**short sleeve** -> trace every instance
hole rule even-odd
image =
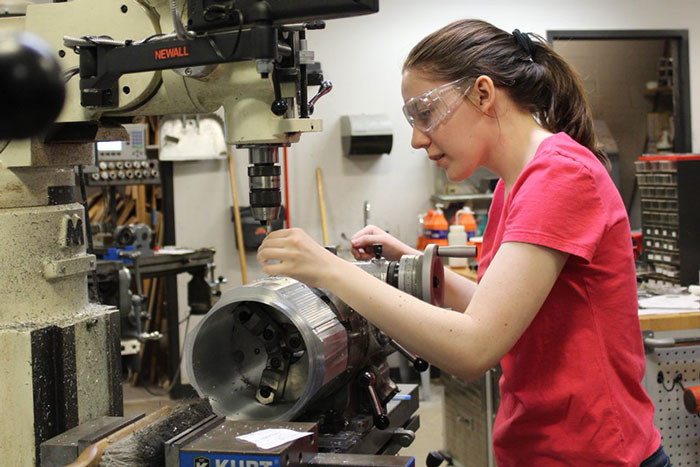
[[[507,202],[507,213],[504,234],[502,242],[521,242],[539,245],[554,249],[583,258],[590,263],[607,227],[607,216],[593,175],[584,163],[566,155],[550,153],[535,158],[524,169],[512,190],[510,202]]]

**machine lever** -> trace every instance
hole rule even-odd
[[[429,369],[429,363],[425,360],[421,358],[409,351],[399,343],[392,339],[389,340],[390,345],[394,348],[405,357],[413,364],[415,370],[419,372],[423,372]]]
[[[327,94],[333,89],[333,85],[331,81],[325,80],[321,83],[319,90],[310,100],[308,105],[309,115],[312,115],[314,111],[314,106],[317,101],[322,97]]]
[[[367,388],[374,417],[374,424],[378,429],[383,430],[389,427],[390,423],[390,419],[386,414],[386,410],[382,405],[379,399],[379,397],[375,388],[376,378],[374,374],[370,371],[365,371],[360,377],[359,381],[361,386]]]
[[[436,250],[436,255],[439,257],[466,258],[475,258],[477,254],[477,250],[476,246],[439,246]]]

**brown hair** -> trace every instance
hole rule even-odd
[[[452,23],[432,33],[419,42],[409,53],[402,70],[416,69],[438,79],[449,81],[466,78],[476,78],[482,75],[490,76],[496,86],[505,88],[515,103],[533,114],[544,128],[554,133],[563,131],[593,152],[606,167],[610,166],[609,159],[597,142],[593,127],[591,112],[579,76],[562,57],[551,48],[541,37],[531,34],[525,39],[531,47],[523,46],[515,36],[481,20],[461,20]],[[535,37],[535,41],[530,41],[529,36]]]

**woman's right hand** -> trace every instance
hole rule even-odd
[[[383,248],[382,256],[391,261],[395,261],[399,260],[401,256],[408,254],[420,254],[420,252],[410,247],[381,229],[372,225],[368,225],[353,235],[351,239],[352,251],[353,256],[358,260],[368,260],[374,258],[372,244],[382,244]]]

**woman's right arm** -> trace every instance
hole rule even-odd
[[[368,225],[352,236],[351,240],[353,256],[358,260],[369,260],[373,258],[372,245],[378,243],[383,245],[383,256],[391,261],[398,261],[402,255],[416,255],[422,252],[410,247],[376,226]],[[445,306],[460,312],[465,311],[476,289],[476,283],[445,268]]]

